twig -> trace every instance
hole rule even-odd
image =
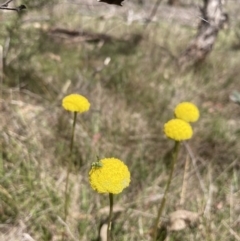
[[[0,5],[2,7],[8,7],[8,4],[14,0],[9,0],[4,3]]]
[[[209,221],[211,217],[211,209],[212,205],[213,195],[214,188],[212,182],[212,168],[210,163],[209,168],[209,172],[208,170],[209,178],[209,182],[210,182],[209,186],[208,197],[206,201],[206,204],[205,209],[203,214],[208,218]]]
[[[233,212],[234,208],[233,210],[234,200],[234,196],[233,194],[234,190],[232,182],[230,186],[230,190],[229,205],[229,222],[232,223],[233,221]]]
[[[193,164],[194,170],[196,174],[200,184],[202,190],[205,195],[206,195],[207,191],[203,181],[202,180],[201,176],[197,168],[196,161],[196,159],[193,152],[192,151],[189,145],[187,144],[189,143],[183,142],[184,145],[187,151],[188,152]]]
[[[182,189],[180,197],[180,206],[183,207],[185,200],[186,195],[187,183],[189,172],[189,155],[187,155],[185,164],[184,173],[183,180]]]
[[[223,220],[222,219],[222,223],[229,231],[234,237],[237,241],[240,241],[240,237],[227,223]]]
[[[0,5],[0,10],[6,10],[15,11],[19,12],[27,8],[26,7],[25,5],[21,5],[17,7],[8,7],[9,3],[13,1],[14,0],[7,0],[7,1],[1,4]]]
[[[146,28],[148,25],[152,20],[156,13],[158,8],[162,1],[163,0],[157,0],[157,1],[154,6],[150,15],[147,19],[146,22]]]
[[[74,236],[71,231],[69,227],[66,223],[67,222],[64,222],[62,218],[58,216],[57,215],[58,220],[61,224],[65,226],[68,233],[74,241],[78,241]]]
[[[25,5],[21,5],[18,7],[14,8],[4,7],[0,6],[0,9],[3,10],[8,10],[15,11],[19,12],[27,8],[26,7]]]

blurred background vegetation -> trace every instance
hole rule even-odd
[[[0,68],[0,142],[0,241],[26,240],[47,241],[61,239],[62,230],[67,230],[69,240],[103,240],[98,237],[98,232],[108,213],[104,208],[108,206],[108,198],[91,191],[88,181],[88,172],[92,162],[96,160],[96,154],[100,157],[118,157],[128,165],[131,172],[131,185],[115,201],[118,210],[114,228],[115,240],[151,240],[149,235],[166,182],[169,169],[169,154],[174,142],[167,140],[162,131],[164,123],[173,117],[173,109],[179,102],[190,101],[196,104],[201,112],[201,118],[194,126],[194,136],[188,144],[183,146],[174,176],[168,203],[163,219],[167,219],[170,213],[176,210],[183,209],[197,213],[201,216],[199,226],[176,232],[169,232],[167,240],[240,240],[240,163],[240,107],[229,98],[233,91],[240,91],[240,19],[239,14],[240,4],[238,0],[226,1],[224,7],[230,18],[228,26],[220,31],[213,49],[206,59],[201,63],[182,70],[177,63],[178,56],[184,51],[197,32],[197,27],[201,19],[199,8],[203,2],[199,0],[181,0],[178,6],[169,6],[166,1],[162,1],[151,22],[145,21],[151,14],[155,1],[125,1],[122,8],[90,0],[59,1],[35,0],[15,1],[15,5],[25,4],[28,9],[19,13],[7,11],[0,11],[0,53],[2,61]],[[74,156],[75,169],[71,174],[71,204],[69,221],[66,226],[62,221],[64,207],[63,196],[71,127],[71,114],[65,112],[61,106],[62,97],[70,93],[78,93],[87,97],[91,104],[91,111],[78,117]],[[180,204],[180,195],[183,185],[183,175],[187,173],[187,180],[184,185],[186,192],[183,200]],[[183,166],[190,159],[188,172]]]

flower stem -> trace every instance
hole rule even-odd
[[[110,206],[109,213],[108,225],[107,232],[107,241],[111,241],[111,237],[112,223],[113,206],[113,194],[111,193],[109,193]]]
[[[159,207],[157,216],[154,227],[153,232],[153,241],[157,241],[158,225],[159,221],[165,205],[167,198],[167,196],[171,182],[174,170],[174,169],[176,162],[179,150],[180,142],[178,141],[176,141],[173,149],[172,156],[171,168],[168,180],[164,193],[161,203]]]
[[[68,221],[67,220],[68,213],[69,197],[68,189],[69,187],[69,176],[72,166],[72,156],[74,140],[74,136],[76,123],[77,117],[77,112],[74,112],[74,118],[73,123],[71,136],[70,149],[68,165],[66,180],[65,187],[65,195],[64,212],[64,222]]]

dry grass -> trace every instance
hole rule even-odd
[[[99,195],[91,190],[88,181],[88,171],[96,156],[105,157],[115,156],[123,160],[128,165],[132,175],[131,186],[115,198],[115,204],[120,207],[114,226],[115,240],[151,240],[149,235],[166,182],[169,169],[168,162],[168,153],[174,144],[165,138],[162,131],[163,125],[172,115],[172,110],[177,103],[187,100],[194,102],[201,110],[201,120],[194,125],[194,136],[187,147],[182,147],[163,220],[173,211],[181,208],[201,214],[200,224],[193,229],[187,228],[182,231],[169,233],[168,240],[240,240],[239,225],[240,225],[239,158],[240,108],[229,100],[229,96],[233,90],[239,90],[239,51],[233,51],[232,46],[237,42],[233,28],[222,32],[212,53],[203,65],[180,73],[175,63],[175,58],[184,48],[196,31],[190,27],[162,19],[150,25],[146,29],[141,21],[127,23],[127,12],[122,8],[118,16],[118,9],[92,6],[88,12],[79,7],[80,15],[72,5],[67,9],[62,6],[44,10],[45,15],[51,13],[54,18],[49,21],[20,23],[18,29],[14,28],[14,19],[7,20],[14,30],[9,32],[1,25],[0,43],[4,45],[5,38],[10,37],[11,42],[4,70],[4,77],[1,90],[0,109],[1,164],[0,171],[0,241],[31,240],[60,240],[63,229],[67,230],[69,240],[97,240],[99,225],[107,218],[107,212],[101,209],[108,206],[107,196]],[[70,175],[72,194],[70,217],[66,225],[61,221],[63,216],[63,195],[66,172],[66,166],[71,126],[71,116],[61,108],[61,100],[64,95],[74,92],[87,96],[91,103],[91,110],[78,118],[74,151],[74,161],[77,169]],[[108,34],[118,39],[130,39],[133,34],[142,34],[142,40],[137,43],[122,41],[90,43],[59,39],[48,35],[48,28],[62,26],[72,29],[82,29]],[[183,180],[184,164],[190,156],[183,205],[179,206]],[[30,12],[23,19],[32,19],[35,13]],[[107,57],[112,58],[108,65],[103,64]],[[104,12],[105,18],[99,18]]]

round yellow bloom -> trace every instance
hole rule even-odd
[[[178,104],[175,109],[174,111],[175,115],[175,117],[186,121],[189,122],[194,122],[198,120],[200,115],[197,106],[190,102],[183,102],[179,104]]]
[[[89,180],[91,187],[99,193],[108,193],[117,194],[121,193],[123,189],[129,186],[130,180],[130,173],[127,166],[120,160],[115,158],[106,158],[98,161],[102,164],[100,165],[92,165],[92,167],[89,173]]]
[[[193,134],[193,131],[191,125],[187,122],[183,120],[179,119],[173,119],[164,124],[164,132],[166,136],[172,139],[177,141],[181,141],[186,140],[191,138]]]
[[[66,110],[73,112],[77,112],[82,113],[88,111],[90,107],[90,103],[89,103],[88,99],[81,95],[77,94],[71,94],[63,98],[62,103],[63,108]]]

